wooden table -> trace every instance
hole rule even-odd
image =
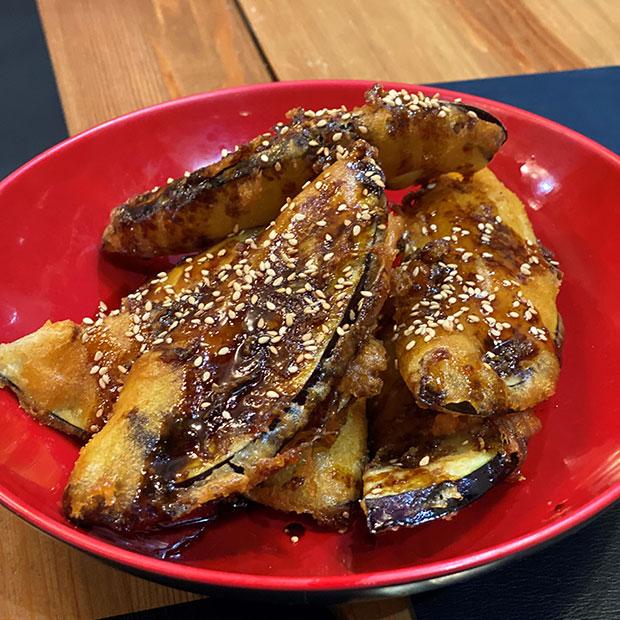
[[[620,2],[612,0],[434,0],[39,0],[39,7],[70,134],[123,113],[178,96],[247,83],[306,78],[367,78],[417,83],[620,64]],[[37,532],[3,509],[0,513],[0,552],[2,556],[0,618],[95,618],[190,600],[196,596],[129,576]],[[339,610],[344,618],[410,620],[407,600],[397,600],[342,606]]]

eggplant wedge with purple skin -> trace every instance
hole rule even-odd
[[[237,227],[243,229],[266,225],[275,218],[285,199],[294,195],[328,165],[345,156],[357,139],[364,139],[377,149],[388,188],[402,188],[453,171],[470,174],[486,165],[506,139],[506,130],[499,121],[486,112],[467,106],[405,91],[385,90],[378,84],[366,93],[366,104],[349,111],[343,108],[314,111],[298,109],[289,112],[290,123],[276,125],[273,131],[262,134],[219,161],[130,199],[113,210],[103,236],[103,247],[107,252],[144,257],[184,253],[199,250],[224,237]]]
[[[122,300],[119,309],[110,311],[102,304],[95,319],[85,318],[81,325],[69,320],[52,323],[48,321],[38,330],[11,343],[0,344],[0,387],[9,387],[16,393],[24,410],[41,422],[82,440],[101,429],[107,420],[134,361],[143,353],[169,337],[165,330],[178,321],[176,305],[190,295],[219,260],[217,253],[225,249],[229,261],[234,253],[244,248],[242,242],[256,235],[258,231],[245,231],[214,246],[196,257],[186,259],[166,274],[162,274]]]
[[[286,464],[285,458],[278,454],[283,445],[310,422],[314,410],[326,399],[376,325],[377,316],[387,296],[389,280],[385,243],[387,214],[383,176],[367,143],[358,143],[346,158],[332,165],[285,207],[274,223],[227,261],[227,250],[216,254],[220,261],[188,297],[177,306],[178,325],[167,327],[169,341],[156,345],[134,362],[108,422],[80,452],[65,493],[65,510],[69,518],[86,525],[101,524],[120,531],[148,529],[167,522],[178,522],[206,503],[244,493]]]
[[[414,196],[414,204],[404,208],[405,232],[401,241],[403,262],[394,272],[392,290],[397,358],[400,372],[421,408],[486,416],[530,409],[553,394],[560,370],[561,320],[555,304],[562,276],[549,252],[538,242],[521,201],[500,182],[490,170],[483,169],[464,181],[459,175],[444,175],[432,186]]]
[[[372,533],[414,526],[453,514],[480,497],[500,481],[516,474],[527,453],[527,441],[540,427],[540,421],[530,412],[520,412],[489,418],[426,411],[418,408],[408,390],[396,373],[392,373],[392,378],[387,378],[383,393],[374,404],[370,427],[374,455],[363,476],[363,499],[361,504],[366,516],[368,528]]]

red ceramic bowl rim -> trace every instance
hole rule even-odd
[[[229,572],[196,567],[150,557],[115,546],[76,528],[69,523],[60,523],[28,505],[15,494],[0,486],[0,503],[37,528],[75,547],[109,561],[143,572],[170,579],[222,587],[261,590],[299,591],[303,590],[322,591],[355,590],[405,584],[448,575],[488,564],[527,550],[546,542],[584,523],[620,498],[620,483],[616,483],[595,498],[580,507],[529,533],[479,551],[424,565],[381,571],[333,576],[299,577],[275,576]],[[261,93],[268,89],[356,86],[361,91],[376,82],[361,80],[300,80],[243,86],[194,95],[162,103],[135,111],[91,128],[52,147],[28,162],[0,182],[0,191],[39,164],[74,144],[97,135],[111,125],[124,124],[171,107],[189,104],[214,97],[229,96],[251,92]],[[574,140],[593,153],[609,160],[617,169],[620,178],[620,157],[598,143],[574,131],[548,119],[504,103],[440,88],[397,83],[383,83],[388,87],[413,89],[428,92],[438,91],[447,98],[461,97],[469,103],[483,108],[489,105],[523,121],[540,125]]]

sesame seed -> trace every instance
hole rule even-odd
[[[416,341],[414,340],[410,340],[405,347],[406,351],[409,351],[415,347]]]
[[[92,325],[94,324],[94,320],[92,318],[88,317],[84,317],[82,320],[83,323],[88,325]]]
[[[333,142],[337,142],[341,139],[343,135],[342,132],[337,132],[333,134],[332,139]]]
[[[227,410],[223,410],[221,415],[224,419],[229,420],[231,419],[231,415]]]
[[[267,309],[274,311],[276,310],[276,307],[274,303],[270,301],[267,301],[266,304]]]
[[[270,390],[266,392],[266,396],[269,398],[279,398],[280,396],[281,395],[277,392],[273,390]]]
[[[430,457],[427,455],[426,454],[419,462],[419,466],[423,467],[429,464],[430,462]]]
[[[196,357],[193,363],[195,367],[199,367],[202,363],[203,361],[203,357],[201,356],[197,356],[199,357]]]
[[[328,252],[323,256],[323,260],[326,262],[330,260],[334,257],[334,253],[332,252]]]
[[[218,350],[217,355],[222,356],[228,354],[230,351],[231,350],[227,347],[223,347]]]

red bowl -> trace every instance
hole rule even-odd
[[[8,391],[0,391],[0,501],[11,510],[50,535],[132,571],[194,589],[233,588],[261,592],[342,597],[353,591],[364,595],[409,592],[445,583],[447,576],[467,574],[545,542],[584,522],[620,497],[620,408],[615,399],[620,373],[620,334],[616,304],[620,299],[620,280],[617,276],[617,191],[620,181],[620,159],[600,145],[553,122],[510,106],[462,94],[464,101],[487,109],[505,122],[510,138],[491,165],[506,184],[523,198],[542,242],[557,253],[566,275],[559,301],[566,328],[563,371],[556,395],[537,409],[544,428],[532,441],[522,484],[501,484],[452,520],[373,537],[365,531],[361,520],[344,536],[310,528],[295,546],[283,530],[290,517],[256,508],[220,519],[172,562],[123,548],[71,525],[61,516],[61,494],[79,448],[74,442],[28,418]],[[218,158],[220,150],[245,141],[281,119],[289,108],[301,105],[313,108],[360,104],[367,82],[329,81],[266,84],[199,95],[159,105],[118,118],[61,143],[19,169],[0,184],[0,256],[5,266],[0,273],[0,341],[11,341],[38,328],[46,320],[79,319],[92,313],[101,298],[111,307],[145,276],[113,264],[99,255],[100,237],[111,208],[127,197]],[[449,99],[459,94],[443,91]]]

